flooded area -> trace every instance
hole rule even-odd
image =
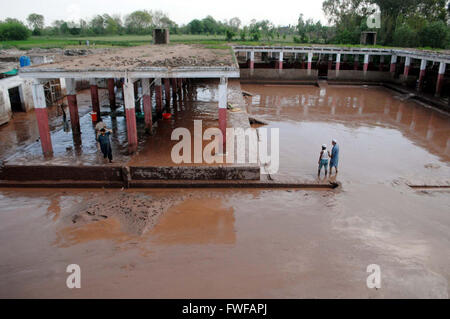
[[[431,189],[412,189],[405,184],[448,185],[450,180],[450,117],[381,87],[309,86],[245,85],[241,88],[254,96],[247,97],[248,112],[267,122],[267,127],[280,128],[280,170],[274,177],[293,176],[312,180],[317,178],[317,162],[321,145],[335,138],[340,146],[339,174],[330,178],[342,181],[342,187],[336,190],[175,189],[171,190],[0,189],[0,239],[4,244],[0,246],[0,297],[70,298],[111,297],[164,298],[448,298],[450,290],[450,192],[449,188]],[[198,102],[194,107],[209,124],[216,122],[216,114],[208,111],[215,102],[214,91],[200,86],[197,90]],[[158,127],[160,137],[146,141],[145,150],[162,149],[175,124],[169,121]],[[70,263],[81,266],[81,289],[68,289],[66,268]],[[381,289],[367,289],[367,265],[378,264],[381,270]],[[143,151],[135,157],[136,163],[145,163],[147,155],[158,163],[166,161],[165,156]],[[179,109],[180,120],[188,126],[195,115],[187,119]]]

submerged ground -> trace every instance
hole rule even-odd
[[[242,89],[254,94],[248,98],[248,112],[268,122],[268,127],[280,127],[280,170],[277,177],[296,176],[312,180],[316,178],[317,160],[321,144],[337,139],[341,147],[340,170],[337,178],[344,185],[338,190],[144,190],[49,190],[3,189],[0,193],[0,297],[125,297],[178,298],[324,298],[328,297],[387,298],[401,297],[448,298],[450,274],[450,200],[448,188],[412,189],[405,184],[448,185],[450,174],[450,116],[418,104],[384,88],[243,85]],[[83,288],[70,290],[66,286],[66,266],[74,263],[81,266]],[[381,267],[382,287],[377,290],[368,289],[366,267],[376,263]],[[215,100],[214,88],[203,87],[200,96],[210,96],[208,103]],[[198,102],[200,108],[207,104]]]

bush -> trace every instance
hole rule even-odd
[[[442,21],[436,21],[427,24],[421,31],[420,29],[419,36],[421,41],[421,45],[425,47],[428,46],[434,48],[445,48],[448,44],[448,28],[446,24]]]
[[[226,32],[226,40],[228,41],[232,41],[233,37],[235,36],[235,32],[234,32],[231,30],[227,29]]]
[[[30,31],[26,26],[21,23],[15,22],[2,22],[4,23],[0,23],[0,39],[1,41],[12,40],[25,40],[29,37],[31,32]]]
[[[416,31],[412,29],[409,25],[405,24],[396,27],[393,37],[393,43],[395,46],[404,47],[416,47],[419,45],[419,41],[418,36]]]

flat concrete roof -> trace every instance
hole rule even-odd
[[[331,54],[333,54],[366,55],[364,54],[375,55],[393,55],[401,57],[409,57],[415,59],[425,59],[429,61],[442,62],[450,64],[450,54],[449,50],[437,51],[421,50],[417,49],[401,48],[396,48],[388,49],[384,48],[356,47],[340,47],[320,45],[308,46],[244,46],[238,45],[233,47],[234,52],[273,52],[296,53],[300,53]]]
[[[239,77],[239,68],[231,49],[215,49],[202,45],[168,44],[170,45],[150,45],[114,50],[110,52],[70,58],[63,61],[21,68],[19,72],[21,77],[34,78],[119,78],[123,77],[138,78],[212,78],[225,77],[234,78]]]

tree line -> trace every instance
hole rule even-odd
[[[16,19],[10,18],[0,22],[0,40],[22,40],[32,35],[55,36],[64,36],[69,35],[80,36],[116,35],[133,34],[142,35],[151,34],[154,28],[168,28],[172,34],[224,35],[227,41],[239,40],[244,41],[269,41],[285,39],[289,36],[292,41],[298,43],[331,44],[359,44],[362,31],[376,31],[378,44],[388,46],[450,48],[450,0],[324,0],[323,10],[329,21],[329,25],[324,25],[319,21],[304,18],[303,14],[300,14],[296,25],[276,26],[269,20],[253,20],[247,25],[243,25],[238,16],[227,20],[219,21],[210,16],[200,19],[195,19],[184,25],[179,25],[168,17],[164,12],[157,10],[139,10],[125,16],[104,14],[95,16],[89,20],[69,21],[57,20],[47,27],[43,15],[33,13],[29,15],[25,23]],[[380,28],[370,28],[366,20],[372,15],[378,15],[380,19]]]

